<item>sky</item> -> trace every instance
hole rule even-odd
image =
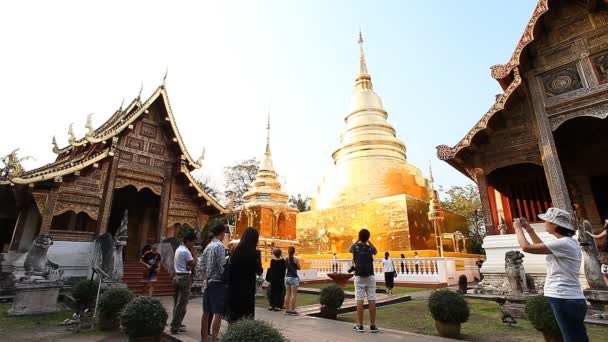
[[[199,174],[209,177],[220,190],[224,189],[223,168],[250,157],[261,159],[264,153],[266,116],[270,111],[272,128],[271,143],[274,164],[288,193],[314,196],[317,186],[332,163],[331,154],[339,141],[358,69],[357,32],[362,29],[366,59],[376,93],[382,98],[388,119],[406,145],[408,161],[422,169],[426,176],[430,159],[436,183],[445,187],[467,184],[471,181],[435,156],[436,145],[455,145],[492,105],[496,94],[503,92],[490,74],[490,66],[508,61],[536,4],[536,0],[500,1],[475,0],[463,1],[364,1],[292,0],[245,1],[105,1],[101,2],[67,1],[14,1],[0,2],[0,156],[20,147],[20,155],[36,158],[23,164],[28,169],[53,161],[51,138],[56,135],[60,147],[66,146],[68,126],[73,121],[77,139],[84,136],[87,113],[94,113],[93,122],[97,128],[122,104],[136,97],[143,83],[143,100],[152,94],[168,71],[166,84],[171,104],[181,134],[191,155],[196,158],[204,146],[207,154]]]

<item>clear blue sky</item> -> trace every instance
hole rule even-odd
[[[273,123],[272,148],[276,170],[286,178],[289,193],[301,192],[312,195],[331,161],[331,153],[338,142],[358,66],[357,32],[362,28],[369,72],[400,139],[406,143],[408,160],[426,173],[428,160],[432,160],[437,183],[446,186],[466,183],[467,179],[435,157],[435,145],[457,143],[491,105],[500,88],[490,75],[490,65],[507,62],[536,4],[536,0],[499,1],[318,1],[173,2],[105,2],[95,5],[73,2],[27,4],[10,2],[0,4],[0,47],[0,72],[3,76],[0,91],[3,96],[2,123],[16,129],[4,130],[0,138],[0,154],[9,153],[12,147],[22,146],[22,154],[37,157],[27,168],[53,160],[49,142],[55,134],[61,146],[67,142],[67,125],[74,121],[78,137],[84,134],[86,115],[93,111],[95,126],[105,121],[126,95],[128,101],[136,96],[142,80],[147,97],[160,82],[167,66],[169,70],[167,86],[179,127],[192,155],[198,155],[203,145],[208,149],[203,173],[211,176],[222,189],[222,168],[238,160],[263,154],[265,116],[270,102]]]

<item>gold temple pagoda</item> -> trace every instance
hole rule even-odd
[[[434,229],[427,215],[432,192],[428,182],[419,169],[406,161],[406,146],[396,135],[395,128],[387,122],[388,115],[379,96],[374,92],[364,53],[362,37],[359,33],[360,59],[350,110],[345,119],[346,126],[341,135],[340,144],[332,154],[334,165],[318,188],[317,196],[312,200],[312,211],[298,214],[297,221],[298,240],[303,242],[300,251],[304,253],[345,253],[356,238],[359,230],[363,228],[370,230],[375,245],[382,251],[436,250]],[[466,232],[466,220],[461,216],[446,212],[445,231],[461,230]]]

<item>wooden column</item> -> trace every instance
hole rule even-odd
[[[47,234],[49,233],[57,200],[59,196],[55,187],[50,194],[49,192],[47,203],[44,212],[42,216],[42,221],[40,227],[40,234]]]
[[[485,221],[486,235],[495,235],[496,232],[492,218],[492,213],[490,201],[488,193],[487,178],[482,168],[477,168],[473,170],[473,176],[479,190],[480,198]]]
[[[161,191],[160,206],[158,221],[157,237],[158,241],[162,241],[163,238],[168,237],[164,235],[166,235],[168,227],[167,226],[167,222],[169,207],[174,179],[173,173],[170,167],[165,172],[165,177]],[[177,232],[175,232],[174,236],[177,236]]]
[[[97,236],[104,234],[107,230],[111,211],[114,188],[115,181],[119,160],[119,150],[114,151],[114,156],[109,159],[110,160],[106,167],[107,167],[105,180],[105,184],[102,196],[101,204],[98,216]]]
[[[545,110],[543,99],[543,93],[540,87],[540,83],[534,74],[530,73],[527,76],[527,83],[533,108],[533,121],[538,131],[538,141],[540,153],[552,201],[554,206],[571,212],[572,208],[570,198],[563,173],[548,116]]]

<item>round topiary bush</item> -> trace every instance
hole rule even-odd
[[[343,289],[336,285],[331,285],[326,287],[321,290],[320,297],[320,305],[325,306],[336,309],[340,308],[344,301],[345,295]]]
[[[114,288],[108,290],[101,294],[98,303],[100,325],[103,330],[116,330],[119,326],[120,314],[124,308],[134,297],[133,293],[128,289],[124,288]]]
[[[280,331],[275,328],[270,324],[264,321],[246,319],[242,319],[228,326],[228,327],[221,339],[222,342],[239,342],[243,341],[254,342],[284,342],[288,340],[282,335]]]
[[[163,331],[167,323],[168,315],[162,304],[158,300],[147,297],[137,297],[125,306],[121,315],[121,324],[125,333],[131,338],[159,336]]]
[[[432,316],[435,321],[460,324],[468,321],[470,313],[468,304],[462,295],[451,291],[447,289],[441,289],[433,292],[430,296],[428,302],[428,306]]]
[[[76,302],[78,306],[79,311],[82,311],[88,308],[91,308],[93,304],[97,294],[99,283],[95,280],[91,281],[90,279],[82,279],[76,283],[72,290],[72,296]]]
[[[528,299],[526,303],[526,314],[529,320],[535,329],[547,336],[552,337],[561,337],[561,333],[553,312],[547,299],[543,296],[536,296]]]

